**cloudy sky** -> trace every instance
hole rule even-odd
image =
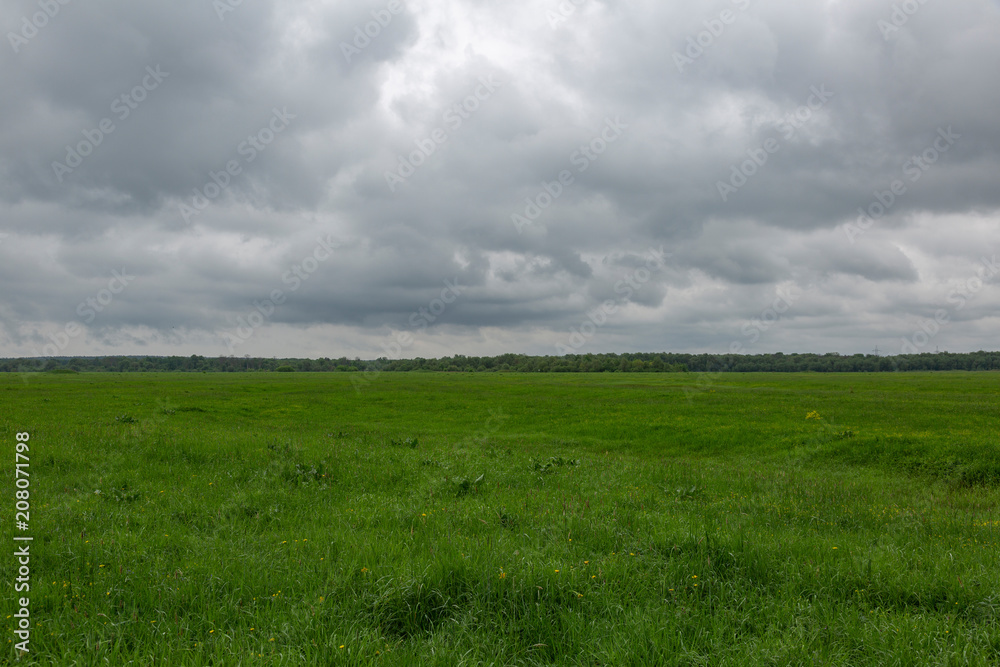
[[[0,95],[0,356],[135,354],[388,357],[621,351],[866,352],[900,353],[908,340],[919,351],[996,349],[1000,302],[1000,113],[1000,2],[986,0],[725,0],[697,2],[654,0],[458,0],[246,1],[3,0]]]

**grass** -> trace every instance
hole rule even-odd
[[[992,373],[733,375],[645,375],[381,374],[357,392],[349,374],[108,374],[0,376],[0,429],[13,452],[14,432],[30,431],[32,511],[31,652],[18,664],[345,665],[563,664],[582,665],[989,665],[1000,661],[1000,517],[999,376]],[[13,524],[14,466],[3,466],[1,517],[8,545]],[[0,557],[3,581],[14,581],[16,561]],[[15,662],[12,618],[8,618],[8,661]],[[14,592],[5,586],[5,615],[14,612]]]

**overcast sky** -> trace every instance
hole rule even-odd
[[[0,75],[0,356],[133,354],[367,358],[528,353],[655,351],[716,352],[871,352],[998,349],[1000,218],[1000,3],[994,0],[722,0],[711,2],[588,0],[197,1],[3,0]]]

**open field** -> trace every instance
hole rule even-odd
[[[32,652],[18,664],[347,665],[560,664],[601,665],[985,665],[1000,662],[1000,374],[966,373],[722,375],[694,390],[694,374],[382,374],[356,392],[349,374],[107,374],[0,376],[0,430],[5,441],[0,510],[5,545],[14,544],[14,433],[30,432]],[[1,560],[5,616],[14,612],[16,562],[9,547]],[[7,618],[5,661],[14,657],[13,618]]]

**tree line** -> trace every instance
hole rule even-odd
[[[748,355],[728,354],[640,353],[537,356],[510,354],[488,357],[458,355],[436,359],[349,359],[345,357],[311,359],[220,356],[121,356],[28,358],[0,359],[0,372],[16,373],[33,372],[344,372],[368,371],[401,372],[425,371],[430,372],[687,372],[691,373],[720,372],[875,372],[963,370],[968,371],[1000,370],[1000,352],[951,353],[945,352],[887,356],[868,354],[841,355],[836,353],[818,354],[781,353]]]

